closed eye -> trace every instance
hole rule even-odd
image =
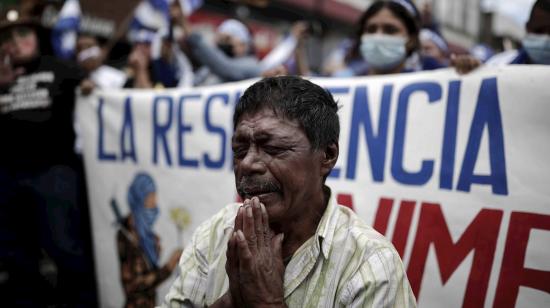
[[[277,155],[285,152],[289,149],[285,148],[276,146],[263,146],[263,150],[268,154],[273,155]]]
[[[239,147],[233,147],[233,156],[240,159],[245,157],[247,153],[248,149],[247,147],[241,146]]]

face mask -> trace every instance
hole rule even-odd
[[[537,34],[527,34],[525,38],[522,41],[523,46],[530,58],[535,64],[539,64],[550,65],[550,35],[544,34],[541,35]]]
[[[145,222],[149,225],[147,226],[152,226],[156,220],[159,214],[159,208],[157,207],[153,208],[145,208],[144,210],[144,214]]]
[[[101,56],[101,49],[97,46],[94,46],[90,47],[79,52],[77,56],[77,60],[80,62],[93,58],[99,58],[97,57]]]
[[[405,46],[406,42],[405,38],[400,36],[384,35],[376,35],[364,34],[361,39],[360,51],[363,57],[367,62],[369,66],[375,69],[384,70],[392,69],[398,66],[405,58],[406,54],[406,50]]]
[[[217,46],[220,50],[222,50],[224,54],[225,54],[229,57],[234,57],[233,47],[231,44],[225,43],[218,43]]]

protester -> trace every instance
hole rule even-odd
[[[403,0],[399,1],[376,1],[364,12],[359,21],[356,35],[344,59],[344,65],[329,72],[332,76],[354,76],[388,74],[432,69],[444,67],[433,58],[424,56],[419,57],[418,53],[420,50],[418,16],[418,12],[415,6],[409,1]]]
[[[420,31],[420,35],[419,35],[421,46],[421,55],[425,57],[430,57],[434,59],[442,66],[449,66],[449,47],[446,41],[441,34],[435,31],[425,28]]]
[[[329,187],[323,183],[336,163],[339,151],[338,137],[339,133],[338,106],[330,94],[322,88],[299,77],[284,76],[263,79],[246,90],[236,107],[233,119],[234,133],[232,142],[236,188],[245,203],[228,205],[196,230],[190,247],[185,250],[180,262],[181,273],[166,297],[164,305],[172,307],[188,306],[239,307],[269,305],[278,307],[361,306],[369,304],[376,307],[415,307],[415,300],[399,256],[389,241],[365,223],[350,209],[337,204]]]
[[[291,28],[281,41],[276,44],[276,47],[271,51],[261,60],[260,65],[263,72],[262,76],[266,77],[273,76],[275,74],[265,73],[271,70],[280,70],[282,65],[286,69],[286,73],[302,75],[309,75],[311,74],[305,51],[305,39],[307,38],[311,25],[301,19],[292,24]]]
[[[252,35],[246,25],[235,19],[227,19],[218,26],[215,36],[215,46],[210,46],[198,32],[192,32],[188,27],[186,31],[188,35],[186,43],[195,59],[203,65],[195,73],[195,80],[194,85],[209,85],[258,77],[279,75],[287,72],[281,65],[292,56],[294,51],[298,46],[303,30],[296,29],[288,36],[261,61],[253,54],[253,46]]]
[[[0,17],[0,138],[2,145],[0,156],[0,262],[6,269],[1,284],[6,293],[2,298],[2,305],[33,307],[52,305],[95,307],[95,291],[88,222],[84,178],[81,159],[74,153],[73,111],[75,102],[75,91],[86,75],[76,66],[40,52],[41,27],[30,17],[21,15],[17,10],[11,10]],[[44,263],[52,264],[46,268],[42,267]]]
[[[252,53],[252,37],[247,27],[239,21],[234,19],[228,19],[219,25],[216,31],[215,38],[215,42],[216,46],[210,46],[198,32],[193,32],[189,34],[186,41],[189,46],[191,52],[199,62],[203,65],[196,74],[195,85],[202,85],[217,84],[222,82],[242,80],[260,76],[261,72],[258,59]]]
[[[138,29],[140,30],[129,32],[129,40],[132,45],[131,51],[128,57],[127,65],[125,69],[128,76],[127,82],[124,87],[127,88],[143,88],[141,89],[153,88],[156,82],[154,78],[153,68],[151,60],[151,45],[156,35],[156,30],[150,29]]]
[[[153,231],[153,226],[159,214],[155,184],[152,178],[146,173],[138,173],[133,180],[129,188],[127,197],[131,212],[124,220],[121,227],[117,233],[117,242],[121,271],[121,280],[126,297],[125,307],[154,307],[156,302],[156,287],[170,276],[176,267],[182,251],[178,249],[173,252],[165,266],[159,267],[160,251],[160,239]]]
[[[157,34],[152,44],[152,53],[151,51],[153,75],[159,84],[166,88],[181,87],[189,87],[193,86],[193,76],[194,78],[193,68],[191,63],[186,55],[174,40],[172,32],[162,31]]]
[[[76,47],[76,59],[79,66],[86,71],[90,79],[98,89],[119,89],[123,87],[127,80],[127,75],[122,71],[110,66],[103,64],[106,52],[101,45],[97,37],[91,34],[81,32],[77,38]]]
[[[368,7],[359,20],[356,34],[353,40],[342,46],[348,50],[344,56],[332,56],[325,68],[325,73],[334,77],[345,77],[371,75],[379,75],[414,72],[447,67],[446,63],[441,62],[429,55],[419,53],[421,49],[419,34],[420,17],[416,6],[409,0],[392,0],[388,1],[378,0]],[[449,63],[460,73],[466,73],[481,65],[478,60],[468,55],[457,55],[451,54]],[[337,60],[343,60],[340,64]],[[340,55],[344,54],[339,50]]]
[[[550,0],[537,0],[534,4],[531,11],[529,19],[526,24],[526,30],[527,34],[522,41],[522,47],[518,50],[511,53],[507,52],[496,55],[487,61],[487,65],[518,64],[535,64],[550,65]]]
[[[170,19],[168,27],[159,30],[156,34],[152,42],[151,49],[152,66],[154,78],[158,80],[158,84],[165,88],[178,87],[193,87],[194,73],[192,64],[187,54],[188,52],[185,43],[185,32],[184,28],[188,26],[184,13],[178,1],[174,1],[169,7]]]

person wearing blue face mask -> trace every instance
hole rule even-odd
[[[486,63],[489,65],[514,64],[531,64],[550,65],[550,0],[539,0],[534,3],[529,19],[526,25],[526,30],[527,34],[522,41],[522,48],[512,52],[504,52],[493,57]]]
[[[117,241],[121,270],[121,279],[126,298],[125,307],[154,307],[156,303],[156,287],[162,282],[168,278],[177,265],[182,252],[179,248],[173,252],[168,262],[163,267],[159,266],[160,245],[158,236],[153,231],[153,226],[158,217],[159,213],[155,183],[151,176],[143,172],[137,174],[133,180],[128,190],[127,199],[131,212],[121,223],[121,227],[117,233]]]

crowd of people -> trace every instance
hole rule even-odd
[[[230,17],[218,25],[212,42],[194,28],[178,1],[168,1],[168,27],[154,29],[136,21],[131,23],[125,40],[130,46],[129,53],[122,59],[114,59],[110,52],[114,42],[79,28],[72,52],[66,53],[52,46],[52,37],[69,30],[58,24],[51,31],[42,27],[32,8],[24,7],[6,10],[0,18],[0,134],[2,142],[0,158],[0,297],[15,305],[34,307],[57,303],[97,306],[86,193],[81,155],[76,136],[79,124],[74,119],[75,94],[79,91],[86,94],[96,89],[197,87],[260,77],[284,75],[347,77],[408,73],[453,66],[460,73],[467,73],[481,65],[522,64],[537,64],[550,65],[550,0],[537,0],[532,9],[520,50],[493,55],[493,51],[483,46],[478,46],[469,53],[455,54],[441,33],[438,24],[430,19],[409,0],[374,1],[360,17],[355,34],[342,42],[325,60],[320,70],[311,70],[304,48],[308,33],[308,22],[297,21],[273,50],[260,60],[254,53],[253,34],[245,22]]]

